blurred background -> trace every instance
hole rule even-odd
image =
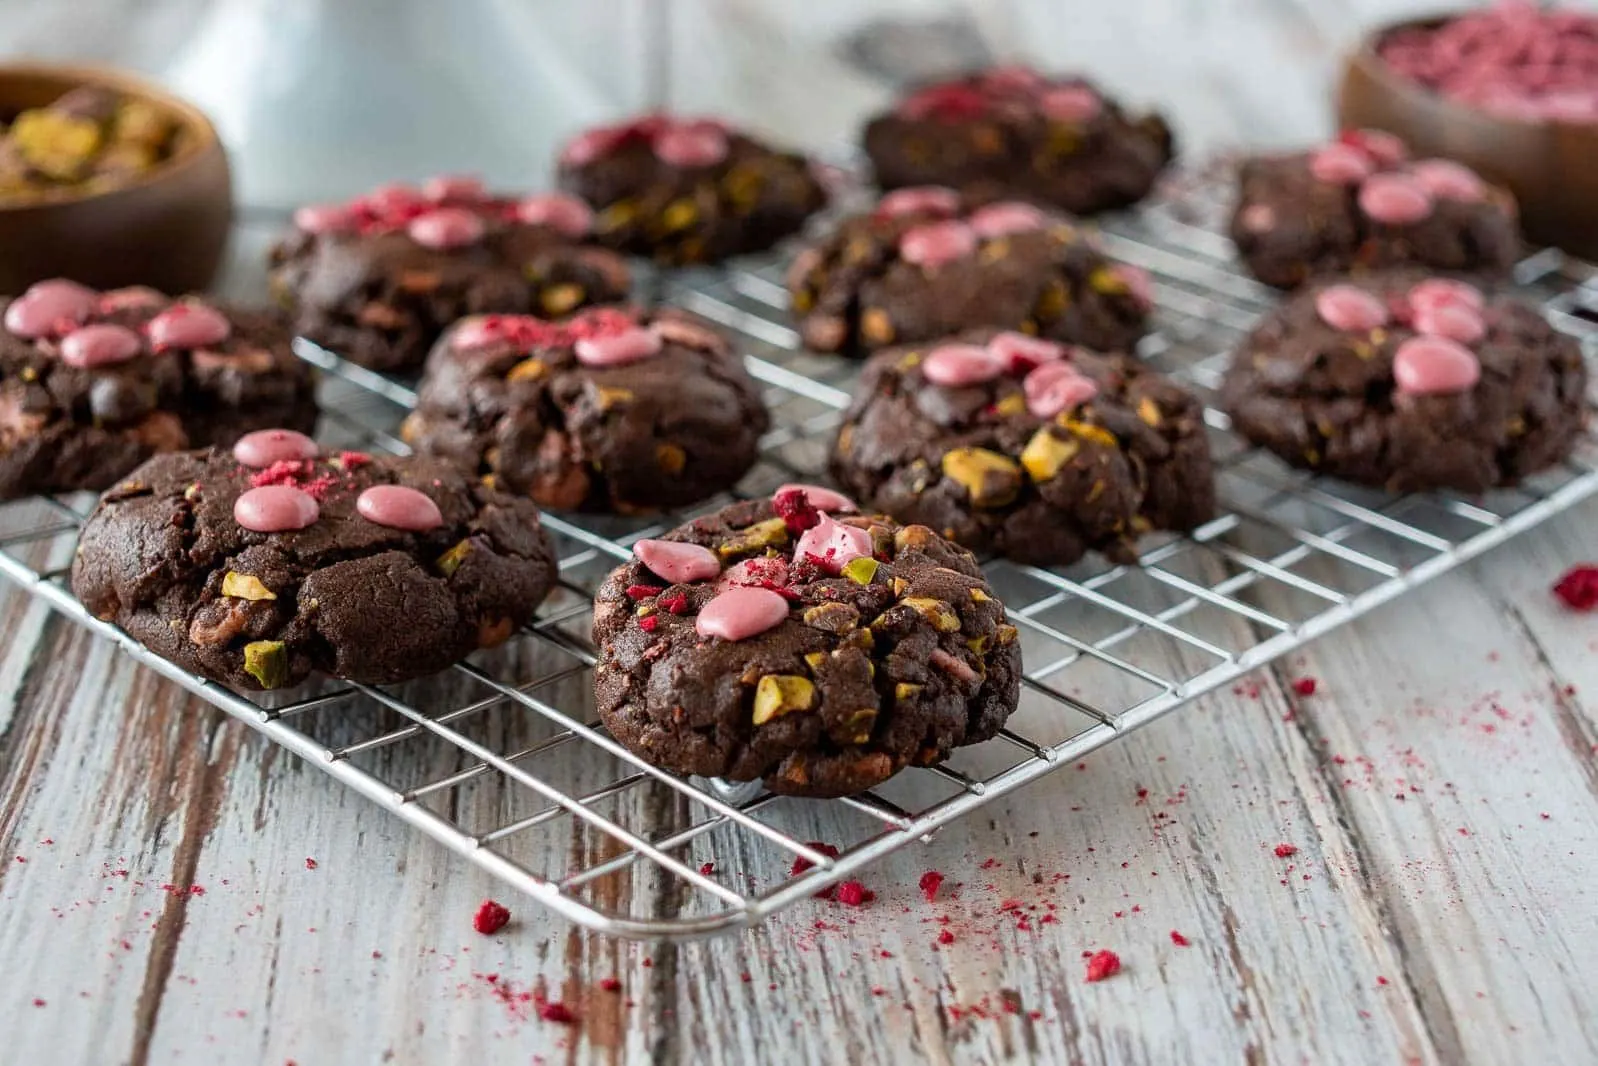
[[[1189,155],[1234,145],[1289,144],[1330,131],[1331,91],[1339,56],[1369,24],[1439,6],[1411,0],[808,0],[142,0],[0,0],[0,49],[6,56],[116,63],[151,75],[209,111],[233,154],[240,203],[275,208],[352,194],[382,181],[470,171],[508,189],[544,186],[556,144],[579,128],[642,107],[663,93],[675,109],[720,112],[803,147],[844,154],[862,117],[885,104],[899,83],[1000,58],[1089,74],[1134,105],[1158,105],[1168,112]]]

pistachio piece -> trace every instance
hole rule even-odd
[[[1102,427],[1077,420],[1061,417],[1056,422],[1077,437],[1108,447],[1113,447],[1117,446],[1116,436]]]
[[[512,382],[535,381],[545,376],[548,371],[548,365],[542,360],[535,357],[529,357],[515,364],[506,375],[506,380]]]
[[[809,710],[814,704],[814,685],[809,679],[798,675],[780,675],[770,674],[760,678],[755,693],[752,723],[757,726],[764,724],[774,718],[797,711]]]
[[[1051,278],[1039,296],[1034,306],[1034,313],[1039,319],[1052,320],[1064,313],[1070,303],[1069,292],[1064,282],[1058,278]],[[1036,332],[1035,323],[1032,329],[1023,332]]]
[[[1162,421],[1162,415],[1158,405],[1151,397],[1145,396],[1138,401],[1137,412],[1141,420],[1151,427],[1158,427]]]
[[[905,682],[895,684],[895,697],[897,701],[903,702],[916,698],[922,689],[923,685]]]
[[[1002,624],[997,627],[995,639],[999,646],[1005,646],[1014,642],[1018,636],[1018,631],[1015,626],[1007,624]]]
[[[1127,282],[1119,272],[1109,266],[1100,266],[1091,272],[1088,279],[1089,285],[1094,291],[1107,295],[1126,295],[1130,290]]]
[[[1020,470],[1016,463],[1007,457],[991,450],[973,447],[951,449],[942,457],[941,465],[944,476],[962,486],[974,506],[981,508],[1002,507],[1014,501],[1021,486]]]
[[[972,588],[970,591],[970,596],[974,603],[989,602],[992,598],[989,594],[979,588]]]
[[[287,678],[288,668],[286,647],[281,641],[252,641],[244,646],[244,670],[264,689],[273,689],[281,686]]]
[[[907,579],[895,577],[892,582],[892,588],[893,592],[896,597],[902,597],[909,589],[909,583]]]
[[[449,577],[453,576],[473,549],[470,539],[466,538],[459,541],[439,556],[435,561],[435,565],[444,576]]]
[[[755,523],[738,531],[735,537],[718,547],[718,553],[724,557],[753,551],[788,542],[788,532],[785,520],[779,517]]]
[[[686,451],[678,445],[671,443],[656,444],[655,453],[657,465],[667,475],[676,475],[681,473],[686,463]]]
[[[865,340],[875,347],[891,343],[895,336],[895,331],[890,315],[882,308],[871,308],[864,311],[861,317],[860,327],[861,333]]]
[[[585,290],[581,285],[567,282],[551,286],[544,291],[540,298],[540,304],[544,312],[551,316],[565,315],[577,307],[585,297]]]
[[[967,640],[966,645],[975,654],[980,657],[986,653],[989,638],[985,636],[978,636]]]
[[[824,666],[828,659],[827,653],[822,651],[818,651],[804,654],[804,659],[807,665],[811,668],[812,672],[818,671]]]
[[[201,487],[200,483],[196,482],[186,486],[183,496],[186,501],[192,503],[198,501],[201,497]]]
[[[277,595],[269,589],[255,576],[240,573],[230,570],[224,576],[222,584],[222,595],[253,601],[277,599]]]
[[[902,527],[895,533],[894,542],[895,552],[900,553],[914,549],[922,549],[934,543],[935,535],[931,528],[917,524]]]
[[[842,576],[859,585],[865,586],[871,583],[880,565],[877,559],[863,556],[851,560],[842,567],[841,572]]]
[[[944,601],[928,597],[907,597],[900,601],[904,605],[910,607],[918,612],[940,632],[954,632],[960,630],[961,624],[958,616],[950,604]]]
[[[864,744],[870,740],[871,731],[879,712],[872,708],[865,708],[851,713],[844,723],[844,729],[852,731],[851,743],[858,744]]]
[[[852,606],[841,603],[825,603],[808,608],[803,612],[802,621],[808,626],[832,633],[846,633],[855,627],[859,620],[859,612]]]
[[[848,633],[844,638],[841,646],[857,648],[861,650],[870,650],[874,648],[875,642],[873,633],[868,628],[858,628]]]
[[[634,394],[630,389],[602,386],[596,386],[597,404],[600,411],[607,411],[614,406],[634,399]]]
[[[660,217],[661,227],[667,232],[674,232],[689,228],[698,216],[698,210],[692,199],[680,198],[668,204],[663,210]]]
[[[1027,410],[1025,394],[1019,392],[1015,392],[1007,395],[997,401],[994,407],[995,413],[1007,417],[1017,417]]]
[[[1061,440],[1045,426],[1038,429],[1022,451],[1020,458],[1022,465],[1034,482],[1042,482],[1053,479],[1062,467],[1080,452],[1080,444],[1076,441]]]

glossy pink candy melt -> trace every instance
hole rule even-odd
[[[481,240],[487,230],[483,219],[474,212],[463,208],[443,207],[431,210],[411,220],[406,227],[407,234],[418,244],[437,250],[445,250],[472,245]]]
[[[35,283],[7,306],[4,316],[6,330],[17,336],[32,339],[68,330],[88,317],[96,307],[97,297],[93,290],[64,279],[53,279]]]
[[[988,341],[986,350],[1001,362],[1004,369],[1010,373],[1026,373],[1041,364],[1062,359],[1065,355],[1065,346],[1055,342],[1012,331],[1006,331],[997,334]]]
[[[768,589],[753,587],[733,587],[719,593],[705,605],[696,618],[695,628],[700,637],[716,637],[731,641],[744,640],[774,628],[787,619],[789,611],[788,602],[782,595]]]
[[[1364,332],[1380,327],[1389,321],[1389,312],[1385,303],[1374,295],[1353,285],[1337,284],[1325,288],[1315,296],[1315,309],[1323,322],[1335,329],[1350,332]]]
[[[1414,179],[1403,174],[1388,173],[1373,175],[1363,183],[1358,195],[1360,209],[1372,220],[1389,225],[1409,225],[1423,220],[1431,215],[1434,205],[1431,194]]]
[[[145,325],[146,334],[155,351],[202,348],[222,343],[230,336],[231,326],[227,318],[214,308],[198,303],[187,302],[175,304],[155,316]]]
[[[484,315],[461,321],[450,334],[451,347],[458,351],[485,348],[511,341],[518,331],[518,324],[522,322],[534,323],[542,321],[529,316],[497,315]]]
[[[905,261],[921,266],[934,267],[968,256],[975,251],[977,243],[976,235],[966,223],[955,221],[945,221],[915,226],[902,235],[899,242],[899,253]]]
[[[232,451],[235,460],[245,466],[256,469],[264,469],[280,461],[302,461],[316,458],[320,453],[318,445],[309,437],[296,431],[281,429],[266,429],[245,434],[235,444]]]
[[[802,491],[811,505],[822,511],[831,512],[853,512],[858,510],[857,504],[850,498],[830,488],[804,483],[786,483],[779,486],[773,494],[773,499],[793,490]]]
[[[872,556],[872,539],[866,530],[841,523],[823,512],[817,524],[804,532],[799,539],[795,552],[795,560],[811,559],[832,573],[837,573],[852,559]]]
[[[1411,166],[1409,171],[1414,180],[1434,198],[1469,203],[1479,202],[1486,198],[1487,185],[1473,170],[1449,160],[1431,159],[1417,162]]]
[[[1473,352],[1456,342],[1443,337],[1421,336],[1404,341],[1394,354],[1393,373],[1399,392],[1411,395],[1443,394],[1468,391],[1480,380],[1481,365]]]
[[[669,126],[652,138],[652,147],[657,158],[669,165],[686,168],[712,166],[726,159],[729,149],[729,143],[725,132],[714,124],[696,122]]]
[[[1464,306],[1480,312],[1485,308],[1485,300],[1481,291],[1466,283],[1448,279],[1429,279],[1416,284],[1407,295],[1408,304],[1416,311],[1446,306]]]
[[[879,215],[893,217],[922,213],[949,217],[959,212],[961,202],[959,194],[953,189],[941,186],[912,186],[895,190],[886,194],[878,201],[875,211]]]
[[[574,352],[579,362],[585,365],[600,367],[620,365],[651,357],[660,352],[663,344],[661,336],[653,330],[639,327],[611,334],[579,338],[574,344]]]
[[[1082,85],[1065,85],[1046,89],[1041,94],[1038,101],[1040,109],[1047,117],[1063,122],[1080,123],[1090,121],[1102,111],[1102,100],[1094,90]]]
[[[443,525],[443,516],[437,504],[423,492],[407,486],[395,485],[376,485],[363,490],[356,500],[356,510],[362,517],[375,524],[411,532],[428,532]]]
[[[1358,184],[1374,173],[1375,168],[1370,158],[1358,150],[1343,144],[1335,143],[1318,148],[1309,157],[1309,167],[1311,174],[1316,180],[1332,184],[1351,185]]]
[[[1002,201],[979,208],[969,216],[968,224],[978,237],[987,239],[1040,230],[1047,224],[1048,216],[1034,205],[1016,201]]]
[[[951,343],[938,346],[925,356],[921,365],[922,373],[931,384],[945,387],[960,388],[992,381],[1003,374],[1006,368],[1003,360],[985,348],[973,344]]]
[[[354,216],[346,206],[341,204],[319,204],[302,206],[294,212],[293,221],[296,228],[309,234],[322,234],[352,229],[354,225]]]
[[[319,519],[320,509],[316,500],[300,489],[284,485],[269,485],[250,489],[236,499],[233,510],[235,521],[243,528],[262,533],[282,533],[308,528]]]
[[[1339,137],[1340,142],[1364,153],[1376,162],[1385,166],[1395,166],[1409,157],[1408,147],[1402,139],[1387,131],[1372,129],[1345,130]]]
[[[1070,363],[1061,361],[1043,364],[1029,373],[1022,383],[1029,412],[1036,417],[1048,419],[1086,403],[1095,397],[1098,391],[1096,384]]]
[[[721,566],[715,554],[702,546],[684,542],[660,540],[641,540],[634,545],[633,554],[646,567],[657,576],[671,584],[679,584],[708,580],[720,574]]]
[[[168,301],[166,297],[156,289],[146,286],[130,286],[102,292],[98,297],[97,308],[101,313],[110,314],[124,311],[145,309],[165,305]]]
[[[517,204],[517,218],[525,224],[546,226],[568,237],[579,238],[590,232],[594,213],[588,205],[578,198],[562,194],[551,193],[526,197]]]
[[[1137,302],[1145,306],[1153,305],[1153,285],[1151,275],[1142,268],[1127,264],[1117,264],[1111,268],[1111,273],[1125,284],[1129,292]]]
[[[436,203],[446,201],[462,201],[475,202],[486,198],[487,193],[483,181],[477,177],[465,175],[441,175],[425,180],[421,188],[422,195],[427,199]]]
[[[133,359],[143,350],[143,342],[137,333],[120,325],[102,323],[84,326],[66,335],[60,343],[60,358],[65,363],[76,368],[87,369],[124,362]]]
[[[1420,334],[1444,337],[1468,345],[1478,341],[1486,334],[1486,324],[1481,312],[1470,307],[1458,304],[1423,307],[1414,311],[1412,323],[1414,329]]]

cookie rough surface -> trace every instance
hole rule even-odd
[[[596,595],[594,637],[600,653],[596,685],[599,714],[616,739],[653,764],[677,772],[764,782],[774,792],[819,797],[853,794],[877,785],[908,765],[932,765],[957,747],[993,737],[1017,705],[1021,667],[1020,642],[972,556],[925,528],[839,511],[823,517],[801,492],[736,504],[670,532],[665,541],[703,546],[720,566],[720,576],[673,582],[635,558],[612,574]],[[762,631],[735,640],[700,635],[701,615],[734,582],[780,598],[775,622]],[[795,553],[797,543],[827,522],[854,530],[866,554],[843,561],[838,554]]]
[[[350,452],[252,469],[225,452],[213,450],[157,456],[109,491],[84,527],[72,575],[72,589],[96,617],[114,622],[156,654],[206,677],[239,689],[287,688],[318,672],[373,684],[392,683],[437,672],[479,648],[498,644],[530,619],[556,578],[551,546],[532,502],[488,489],[441,462]],[[297,531],[264,533],[244,528],[234,515],[241,494],[264,487],[282,487],[312,498],[315,521]],[[406,486],[436,505],[437,526],[418,532],[370,521],[357,503],[374,486]]]

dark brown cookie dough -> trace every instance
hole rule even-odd
[[[923,185],[885,195],[872,213],[848,217],[829,236],[799,254],[788,273],[788,289],[804,342],[814,350],[860,356],[887,345],[932,340],[978,326],[1011,329],[1106,350],[1130,350],[1144,332],[1152,304],[1149,278],[1142,270],[1107,259],[1088,236],[1065,220],[1023,203],[1004,201],[970,210],[953,190]]]
[[[899,526],[886,518],[854,515],[833,492],[789,488],[770,500],[741,502],[637,546],[634,559],[613,573],[596,595],[594,637],[599,653],[596,686],[599,713],[612,735],[654,765],[678,772],[762,782],[776,793],[822,797],[849,795],[879,784],[906,766],[934,764],[957,747],[991,738],[1017,706],[1022,666],[1018,637],[971,555],[922,526]],[[829,516],[816,511],[816,501],[834,509]]]
[[[503,313],[561,316],[585,306],[624,300],[632,282],[625,260],[590,241],[592,213],[582,202],[553,193],[514,199],[492,196],[470,178],[439,178],[417,187],[389,184],[347,204],[304,207],[295,213],[295,229],[270,252],[273,297],[290,312],[296,332],[360,365],[383,371],[416,370],[446,325],[468,314]]]
[[[146,287],[97,292],[70,281],[41,282],[17,297],[0,301],[0,500],[32,493],[104,488],[155,453],[208,445],[229,445],[245,432],[274,425],[310,432],[317,422],[313,369],[292,354],[287,327],[274,312],[222,307],[195,296],[175,300]]]
[[[556,578],[551,547],[532,502],[488,489],[442,461],[349,453],[247,466],[224,450],[159,455],[108,492],[84,528],[72,574],[73,590],[96,617],[116,623],[152,651],[189,670],[241,690],[292,687],[316,671],[371,684],[393,683],[439,671],[477,649],[500,643],[529,620]],[[263,514],[281,519],[283,507],[310,507],[308,526],[280,532],[258,532],[240,523],[248,512],[253,526]],[[239,449],[262,442],[258,436],[245,438]]]
[[[559,185],[596,209],[595,229],[598,239],[612,248],[676,265],[718,262],[731,256],[764,250],[801,229],[808,217],[826,205],[827,194],[808,160],[800,154],[779,151],[713,118],[688,119],[652,114],[626,123],[587,130],[566,145],[559,160]]]
[[[898,348],[879,353],[868,362],[833,446],[832,476],[866,506],[927,526],[980,553],[994,553],[1036,565],[1066,565],[1094,549],[1121,563],[1136,559],[1136,538],[1151,529],[1190,530],[1213,516],[1215,499],[1211,460],[1200,402],[1176,384],[1125,356],[1066,349],[1017,334],[974,331],[938,344]]]
[[[1231,222],[1231,235],[1251,273],[1267,284],[1289,289],[1314,276],[1412,265],[1435,270],[1497,276],[1506,274],[1521,252],[1517,208],[1510,191],[1490,185],[1465,167],[1447,160],[1409,160],[1407,147],[1394,136],[1377,131],[1349,131],[1337,141],[1310,152],[1245,160],[1241,168],[1239,200]]]
[[[871,119],[862,140],[879,184],[886,189],[931,184],[955,187],[977,202],[1016,197],[1047,204],[1078,215],[1128,206],[1146,197],[1174,153],[1172,133],[1156,113],[1133,118],[1091,84],[1079,78],[1053,78],[1024,67],[994,68],[919,88],[900,101],[892,111]]]
[[[758,388],[724,337],[676,312],[595,309],[558,324],[528,317],[494,316],[466,319],[446,333],[429,359],[416,411],[408,418],[402,436],[421,453],[445,458],[509,491],[529,495],[542,506],[560,509],[631,513],[683,506],[733,486],[754,463],[769,419]]]
[[[1584,422],[1587,372],[1576,340],[1554,330],[1534,309],[1510,299],[1485,297],[1472,286],[1407,272],[1316,283],[1295,294],[1259,324],[1236,353],[1221,393],[1238,432],[1298,467],[1400,492],[1444,488],[1472,494],[1515,482],[1557,461],[1569,451]]]

